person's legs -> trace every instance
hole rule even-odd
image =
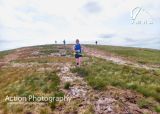
[[[76,58],[76,65],[79,65],[79,58]]]
[[[80,66],[82,61],[82,57],[79,57],[79,61],[77,62],[79,62],[79,66]]]
[[[76,65],[80,67],[82,60],[82,56],[78,54],[75,55],[76,61]]]
[[[76,64],[77,65],[79,65],[79,58],[78,54],[75,54]]]

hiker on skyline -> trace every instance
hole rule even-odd
[[[95,42],[97,46],[98,42],[98,41]]]
[[[82,60],[82,48],[80,42],[79,44],[79,39],[77,39],[76,42],[75,46],[74,44],[74,49],[76,61],[76,65],[80,67]]]
[[[55,44],[57,44],[57,41],[55,39]]]
[[[66,45],[66,41],[64,39],[63,41],[64,47]]]

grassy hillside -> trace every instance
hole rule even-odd
[[[116,46],[100,46],[88,45],[89,47],[98,49],[104,51],[108,52],[106,53],[111,53],[118,56],[124,57],[130,60],[135,61],[139,63],[145,64],[149,64],[160,65],[160,50],[149,49],[139,48],[124,47]]]
[[[64,102],[55,102],[51,103],[47,102],[44,106],[17,105],[9,106],[4,100],[6,96],[20,96],[24,97],[29,95],[42,96],[63,96],[66,94],[62,90],[64,89],[68,92],[72,92],[71,89],[75,85],[83,88],[82,82],[79,84],[77,80],[80,75],[94,91],[88,88],[88,92],[92,91],[92,94],[89,96],[91,101],[95,101],[104,96],[98,93],[103,93],[107,92],[110,96],[110,97],[115,99],[117,103],[114,107],[119,107],[128,105],[131,103],[137,106],[141,109],[146,110],[153,112],[158,112],[154,114],[160,113],[160,70],[152,70],[134,67],[125,65],[121,65],[102,59],[84,54],[83,63],[81,67],[75,67],[74,58],[72,53],[71,46],[64,47],[63,45],[44,45],[42,46],[36,46],[7,51],[0,52],[0,94],[0,113],[9,114],[46,114],[57,113],[54,111],[65,110],[65,114],[72,113],[78,114],[78,109],[81,113],[83,107],[87,108],[88,106],[87,112],[81,114],[94,114],[95,111],[94,106],[86,105],[86,103],[82,104],[85,100],[80,98],[73,99],[73,101],[68,105]],[[103,51],[105,53],[109,53],[126,58],[133,61],[145,64],[149,64],[160,65],[160,51],[156,50],[133,48],[120,47],[108,46],[98,46],[88,45],[88,47],[99,50]],[[68,77],[76,78],[77,85],[70,82],[62,83],[59,75],[60,73],[67,77],[66,79],[70,78]],[[63,70],[69,74],[64,74],[61,70],[66,63],[70,64],[72,67],[70,68],[71,72],[66,70],[66,65]],[[131,91],[131,96],[122,95],[121,90],[126,91]],[[117,88],[111,92],[112,87]],[[134,96],[132,99],[132,94],[136,94]],[[99,95],[97,99],[97,95]]]

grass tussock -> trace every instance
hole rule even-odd
[[[67,90],[69,89],[71,85],[70,82],[66,82],[64,85],[64,89],[68,89]]]
[[[146,108],[146,109],[150,107],[151,104],[150,103],[147,99],[140,99],[137,103],[140,108]]]

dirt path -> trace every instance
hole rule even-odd
[[[72,73],[70,70],[70,68],[74,67],[72,65],[68,63],[69,64],[65,63],[67,64],[63,64],[63,66],[61,66],[60,71],[58,75],[59,76],[61,81],[61,86],[60,84],[61,91],[63,91],[64,92],[66,96],[70,97],[72,99],[71,102],[66,104],[65,109],[66,110],[61,111],[57,111],[60,113],[58,114],[63,114],[68,112],[69,114],[71,113],[75,113],[82,114],[87,110],[90,105],[91,104],[92,104],[90,100],[89,99],[88,92],[93,90],[92,89],[92,88],[87,85],[87,84],[82,77],[77,76],[77,75]],[[70,83],[71,87],[70,85],[69,89],[64,89],[65,83]],[[75,108],[77,109],[74,109]]]
[[[158,66],[151,66],[142,64],[136,63],[132,61],[130,61],[122,57],[116,56],[110,53],[106,53],[103,51],[99,51],[101,50],[94,49],[87,47],[86,48],[85,46],[84,51],[87,55],[96,57],[101,58],[106,60],[111,61],[117,64],[123,65],[127,65],[138,68],[143,68],[151,70],[155,70],[160,69],[156,67]]]

